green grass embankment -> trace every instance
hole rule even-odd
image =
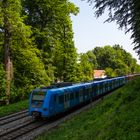
[[[37,138],[37,140],[140,140],[140,78],[135,79],[137,80],[132,81],[123,87],[108,96],[102,101],[94,107],[87,111],[83,112],[80,114],[60,125],[58,128],[45,133]]]
[[[29,104],[28,106],[28,100],[23,100],[25,101],[21,101],[13,104],[2,106],[0,108],[0,117],[6,116],[6,115],[20,111],[28,108]]]

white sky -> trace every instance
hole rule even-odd
[[[118,30],[118,25],[117,27],[116,23],[104,23],[104,22],[107,18],[107,14],[104,15],[96,19],[94,15],[94,10],[88,5],[90,4],[85,1],[77,0],[69,0],[72,2],[81,9],[78,15],[76,16],[71,16],[73,23],[74,39],[75,45],[77,49],[78,53],[85,52],[89,51],[87,50],[92,50],[94,47],[99,46],[112,45],[110,46],[117,44],[121,45],[127,52],[131,53],[133,57],[137,59],[137,60],[140,65],[140,60],[138,60],[138,56],[137,55],[133,50],[134,44],[133,46],[132,41],[134,40],[130,39],[131,34],[125,34],[124,31],[120,30]]]

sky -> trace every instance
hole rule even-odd
[[[111,46],[117,44],[121,45],[127,52],[131,53],[133,57],[137,59],[137,60],[140,65],[140,60],[138,60],[138,57],[134,50],[133,51],[134,44],[132,44],[133,40],[131,38],[130,40],[131,34],[132,33],[125,34],[125,32],[124,30],[120,30],[119,31],[118,26],[115,22],[107,23],[108,22],[104,23],[104,22],[107,18],[107,13],[106,13],[97,19],[94,14],[93,6],[89,6],[89,3],[85,2],[87,1],[75,0],[69,0],[72,2],[78,7],[80,8],[80,11],[77,16],[71,15],[72,22],[73,26],[74,37],[75,47],[77,48],[77,52],[80,53],[84,53],[95,48],[96,46],[100,46],[101,47],[106,45],[110,45]]]

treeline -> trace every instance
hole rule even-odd
[[[26,98],[28,94],[34,87],[44,85],[48,85],[53,82],[57,78],[61,79],[65,81],[73,81],[73,75],[77,73],[75,73],[75,66],[77,59],[77,55],[76,50],[74,46],[73,38],[72,23],[70,18],[70,14],[76,15],[79,10],[75,5],[67,0],[31,0],[2,0],[0,3],[0,67],[0,101],[9,104],[9,101],[13,101]]]
[[[93,80],[93,69],[106,69],[108,75],[115,76],[122,75],[130,73],[134,73],[140,71],[139,66],[129,53],[125,51],[119,46],[114,46],[113,48],[109,46],[105,46],[104,48],[97,47],[93,50],[83,54],[78,55],[75,47],[73,39],[72,22],[70,18],[70,14],[76,15],[80,10],[72,3],[67,0],[31,0],[2,0],[0,3],[0,71],[0,104],[9,104],[9,102],[13,102],[27,98],[30,92],[33,88],[41,86],[48,85],[58,80],[63,81],[79,82],[84,81]]]
[[[113,77],[125,75],[131,74],[138,73],[140,72],[140,65],[138,65],[136,59],[132,57],[132,55],[124,50],[122,46],[118,45],[114,45],[114,46],[95,47],[93,50],[86,52],[88,53],[82,54],[83,57],[87,57],[87,64],[91,64],[90,67],[94,69],[96,69],[105,70],[108,77]]]
[[[108,15],[106,20],[104,21],[107,22],[116,22],[116,23],[120,29],[125,29],[125,33],[131,32],[131,37],[133,40],[134,48],[133,48],[140,57],[140,30],[139,25],[140,27],[140,1],[138,0],[86,0],[89,4],[90,2],[90,6],[93,5],[93,9],[95,9],[95,15],[97,18],[101,16],[106,12],[108,12]]]

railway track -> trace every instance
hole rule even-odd
[[[0,118],[0,126],[7,124],[11,122],[16,121],[23,118],[28,116],[28,110],[23,110],[25,111],[21,111],[17,113],[16,113],[3,117]]]
[[[95,101],[91,103],[86,105],[81,108],[70,113],[66,113],[62,116],[57,118],[58,119],[48,120],[40,120],[38,121],[31,118],[33,117],[27,116],[26,116],[22,118],[21,117],[28,114],[28,112],[26,111],[21,112],[11,115],[10,115],[6,117],[0,118],[0,121],[6,121],[7,119],[7,123],[6,123],[1,126],[0,124],[0,140],[31,140],[38,136],[40,134],[56,127],[60,124],[66,120],[67,120],[78,114],[83,111],[88,109],[92,107],[90,106],[95,106],[98,102],[102,101],[102,98],[100,98]],[[13,122],[9,121],[9,123],[8,122],[9,119],[13,119],[15,121]],[[12,118],[21,118],[16,120],[15,119]],[[11,125],[8,124],[12,123]]]
[[[8,126],[11,122],[3,124],[2,127],[0,124],[0,140],[29,140],[33,139],[37,136],[43,132],[47,130],[49,130],[57,126],[61,123],[67,120],[86,109],[87,109],[92,106],[90,105],[88,105],[84,107],[69,114],[67,112],[66,114],[62,116],[57,118],[58,119],[54,119],[47,121],[49,120],[40,120],[38,121],[33,119],[29,116],[23,119],[23,121],[21,121],[22,119],[15,120],[14,118],[14,123],[12,125]],[[8,120],[14,117],[18,118],[17,117],[16,114],[14,114],[6,117],[0,118],[3,121],[8,119]],[[27,113],[26,111],[23,113],[17,113],[18,116],[22,114]],[[94,104],[96,104],[95,102]]]
[[[94,102],[92,102],[92,103],[85,106],[79,109],[74,111],[75,112],[68,113],[57,119],[53,120],[47,122],[47,121],[40,127],[37,128],[39,129],[35,129],[30,132],[31,133],[26,133],[25,135],[18,138],[15,140],[31,140],[35,139],[38,135],[42,134],[42,133],[57,127],[58,125],[65,121],[70,119],[80,113],[86,110],[87,110],[93,106],[94,106],[99,102],[103,100],[101,99],[99,99]]]
[[[25,122],[22,124],[16,126],[12,128],[6,130],[1,133],[0,134],[0,140],[12,140],[17,138],[27,133],[28,133],[33,130],[36,129],[41,126],[45,124],[45,122],[43,121],[40,122],[35,120],[30,119],[29,121]]]

